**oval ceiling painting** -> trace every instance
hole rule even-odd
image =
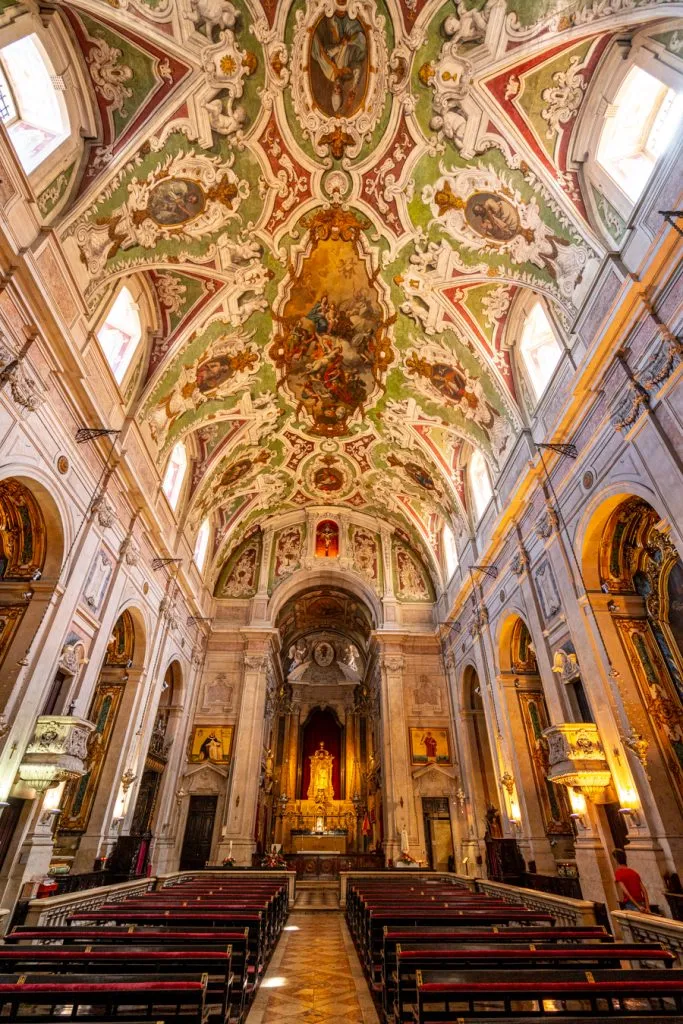
[[[310,89],[316,106],[329,117],[352,117],[363,105],[368,85],[369,69],[369,50],[367,30],[362,21],[337,11],[331,16],[323,15],[318,21],[312,33],[309,60]]]

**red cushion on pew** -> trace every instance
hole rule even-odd
[[[608,981],[540,981],[536,978],[530,981],[508,982],[487,981],[478,983],[463,982],[459,983],[423,983],[418,986],[422,992],[436,992],[461,993],[480,991],[487,993],[500,991],[505,992],[521,991],[525,992],[536,991],[544,994],[552,992],[564,993],[574,991],[605,992],[617,998],[622,994],[630,995],[635,992],[652,993],[656,991],[671,992],[683,991],[683,978],[679,981],[641,981],[626,979],[622,982]],[[628,975],[637,972],[623,972]]]
[[[169,982],[160,981],[145,983],[138,982],[109,984],[96,982],[71,984],[67,982],[61,983],[0,984],[0,993],[17,995],[55,991],[59,993],[76,992],[90,993],[95,992],[128,992],[132,993],[153,991],[201,991],[204,987],[203,982]]]

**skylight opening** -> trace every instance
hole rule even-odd
[[[658,158],[664,153],[674,137],[680,124],[683,111],[683,93],[678,93],[640,67],[631,68],[618,91],[613,105],[608,109],[597,150],[597,160],[631,201],[635,202],[641,194]]]
[[[120,291],[110,309],[105,320],[97,334],[98,340],[117,381],[121,385],[142,336],[142,327],[139,309],[129,289],[124,286]]]
[[[29,174],[71,134],[65,101],[60,93],[60,80],[55,77],[36,35],[32,34],[7,45],[0,52],[2,75],[0,82],[0,114],[24,170]]]
[[[520,354],[536,399],[539,400],[546,388],[560,359],[562,351],[541,301],[537,300],[526,315],[519,344]]]

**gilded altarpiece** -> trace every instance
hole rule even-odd
[[[132,659],[134,640],[134,628],[130,615],[125,611],[116,624],[108,649],[100,680],[97,685],[87,718],[96,725],[88,740],[87,770],[81,778],[67,784],[63,802],[64,811],[60,819],[59,833],[83,833],[87,827],[102,771],[128,678],[125,669]]]
[[[539,691],[518,690],[517,692],[533,774],[535,786],[543,817],[546,835],[571,834],[568,803],[563,789],[548,781],[549,761],[547,740],[542,734],[550,725],[544,697]]]

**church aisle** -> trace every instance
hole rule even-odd
[[[289,918],[247,1019],[247,1024],[367,1024],[378,1024],[378,1018],[350,936],[341,912],[294,911]]]

